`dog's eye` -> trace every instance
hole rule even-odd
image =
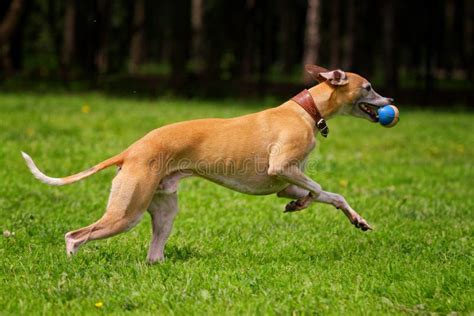
[[[370,92],[372,88],[370,84],[369,83],[366,87],[365,85],[365,90],[369,92]]]

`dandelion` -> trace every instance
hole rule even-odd
[[[341,179],[339,182],[339,185],[344,188],[347,187],[349,182],[347,182],[349,181],[345,179]]]
[[[211,296],[209,292],[210,291],[205,290],[207,289],[202,289],[200,292],[201,297],[205,300],[208,300]]]
[[[90,106],[88,104],[84,104],[81,109],[81,112],[86,114],[90,112],[91,110]]]
[[[95,303],[95,307],[98,308],[102,308],[104,304],[102,301],[99,301]]]
[[[15,236],[15,233],[13,232],[8,231],[10,230],[7,230],[3,231],[3,236],[6,238],[13,236]]]
[[[29,128],[26,129],[26,134],[29,138],[30,137],[34,135],[34,129],[29,127]]]

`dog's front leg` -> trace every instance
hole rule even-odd
[[[343,212],[354,226],[363,230],[363,231],[372,230],[371,226],[354,210],[351,207],[343,196],[332,192],[322,191],[320,195],[315,200],[322,203],[330,204],[339,209],[343,211]]]
[[[297,165],[277,164],[270,164],[268,171],[269,175],[275,176],[299,188],[299,190],[291,186],[279,193],[282,196],[287,196],[292,197],[292,195],[297,196],[303,195],[301,189],[308,191],[306,195],[297,199],[287,204],[285,211],[288,212],[301,210],[309,206],[313,199],[320,195],[322,191],[321,186],[303,173]]]
[[[295,185],[291,184],[284,189],[278,192],[277,191],[277,196],[280,197],[294,199],[299,199],[304,197],[308,195],[309,191],[302,189],[299,187]]]
[[[339,209],[346,215],[352,224],[364,231],[372,229],[368,223],[354,210],[351,207],[347,202],[344,197],[338,194],[325,191],[322,190],[320,185],[315,182],[305,175],[297,168],[298,172],[293,168],[286,168],[286,172],[283,171],[279,174],[284,174],[286,178],[285,179],[292,184],[277,194],[280,197],[294,198],[297,200],[292,201],[286,205],[285,212],[289,212],[301,210],[307,207],[313,200],[322,203],[330,204]],[[314,183],[313,187],[318,188],[320,190],[314,193],[308,189],[309,186],[303,187],[310,181]],[[306,179],[300,179],[302,174]]]

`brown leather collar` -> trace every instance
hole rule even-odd
[[[327,137],[329,130],[325,120],[320,113],[315,103],[313,98],[308,90],[305,89],[291,99],[293,101],[300,105],[314,120],[316,124],[316,128],[320,131],[322,136]]]

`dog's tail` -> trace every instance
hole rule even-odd
[[[36,178],[42,182],[49,185],[58,186],[74,183],[110,166],[115,165],[121,165],[124,159],[124,153],[119,154],[104,161],[98,164],[93,167],[79,173],[69,176],[62,178],[53,178],[46,175],[39,170],[29,155],[23,152],[22,151],[22,155],[25,160],[28,167],[34,176]]]

